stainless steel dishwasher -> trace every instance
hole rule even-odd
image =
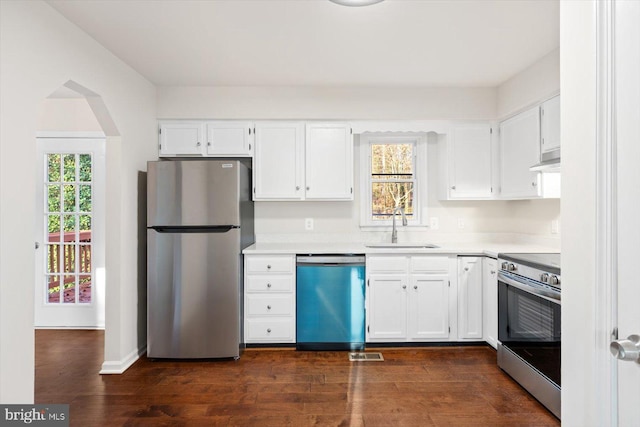
[[[296,312],[297,316],[296,345],[297,350],[363,350],[365,346],[365,257],[361,255],[309,255],[307,256],[297,256],[297,273]]]

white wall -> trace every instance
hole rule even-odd
[[[64,131],[89,132],[102,131],[101,127],[86,99],[82,98],[46,99],[41,102],[38,114],[37,131]]]
[[[410,88],[368,87],[158,87],[158,118],[175,119],[192,118],[239,119],[397,119],[403,120],[436,119],[491,119],[496,117],[496,92],[494,88]]]
[[[562,246],[563,250],[562,269],[563,289],[563,300],[571,303],[562,305],[562,425],[583,427],[601,425],[597,412],[599,395],[595,381],[596,369],[595,328],[596,248],[596,85],[596,8],[593,2],[561,2],[561,83],[562,87],[561,108],[562,127],[561,131],[563,163],[562,168],[562,213],[563,223]]]
[[[101,95],[121,135],[107,140],[107,215],[119,228],[109,227],[107,262],[107,332],[106,359],[121,360],[138,349],[145,339],[139,332],[140,323],[138,304],[138,171],[146,170],[145,160],[156,156],[155,111],[155,87],[43,2],[39,1],[1,1],[0,6],[0,121],[2,125],[0,132],[0,256],[0,403],[28,403],[33,401],[34,383],[34,333],[33,328],[34,254],[33,241],[35,218],[35,138],[41,101],[69,80],[73,80]],[[120,140],[122,152],[110,142]]]
[[[505,82],[498,87],[497,114],[497,119],[503,119],[528,107],[535,103],[555,95],[560,92],[560,49],[558,48],[528,67]]]

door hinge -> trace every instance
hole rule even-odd
[[[493,193],[493,187],[491,187],[490,190],[491,193]]]
[[[256,189],[254,186],[253,188],[253,192],[255,195],[256,191]]]
[[[254,136],[256,133],[256,129],[254,126],[253,130]]]
[[[249,146],[249,151],[251,151],[252,147],[250,143]]]
[[[619,335],[618,332],[618,328],[616,327],[614,327],[611,334],[611,339],[614,340],[618,340]]]
[[[367,285],[369,288],[370,284],[370,279],[367,279]]]
[[[491,127],[490,129],[490,134],[494,133],[493,132],[493,130]]]
[[[545,138],[541,138],[543,139],[540,141],[542,141],[542,145],[546,144],[545,143]]]
[[[350,128],[350,134],[353,134],[353,130],[354,129]]]
[[[450,287],[451,283],[449,279],[448,283],[448,287]]]
[[[353,187],[350,188],[350,193],[353,194]]]
[[[370,332],[370,328],[368,324],[367,327],[367,332]]]
[[[451,330],[450,325],[448,328],[448,331],[450,334]]]
[[[161,134],[162,128],[159,128],[159,134]]]
[[[248,130],[250,136],[252,133],[252,129],[250,128]]]
[[[162,145],[160,143],[159,145],[159,149],[161,150],[162,149]]]

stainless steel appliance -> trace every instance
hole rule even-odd
[[[242,249],[254,242],[253,209],[250,192],[250,169],[239,161],[195,160],[148,162],[147,236],[148,240],[148,314],[147,355],[151,358],[238,358],[241,350],[242,324]]]
[[[561,291],[560,254],[499,254],[498,293],[498,365],[552,412],[556,417],[560,418],[561,362]]]
[[[365,257],[361,255],[350,255],[302,256],[298,255],[297,260],[297,285],[296,296],[297,302],[296,349],[301,350],[365,350]]]

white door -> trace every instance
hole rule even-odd
[[[485,341],[493,347],[497,348],[497,332],[498,328],[497,323],[498,319],[497,272],[497,260],[492,258],[485,258],[483,264],[483,336]]]
[[[160,122],[159,151],[160,156],[193,155],[202,155],[204,150],[204,137],[205,127],[204,122],[195,122],[186,121],[182,122]]]
[[[303,184],[304,154],[303,150],[304,142],[304,125],[296,122],[255,123],[255,143],[253,173],[254,193],[254,200],[299,200],[303,198],[304,192]]]
[[[207,134],[207,155],[222,156],[246,157],[250,156],[253,146],[253,122],[216,121],[214,122],[207,122],[206,128]]]
[[[105,142],[103,138],[37,138],[37,206],[39,214],[36,225],[35,327],[104,328],[104,182]]]
[[[369,340],[376,341],[404,341],[407,336],[407,276],[403,275],[377,275],[370,277],[369,281],[368,296],[368,310],[367,308],[368,324],[367,333]]]
[[[449,335],[449,281],[448,276],[428,275],[416,275],[411,278],[411,282],[408,297],[408,330],[410,339],[415,340],[448,339]]]
[[[640,38],[640,2],[632,1],[619,1],[615,3],[615,52],[614,69],[616,86],[614,103],[616,121],[614,130],[617,143],[617,216],[618,222],[617,239],[618,269],[617,292],[617,326],[619,339],[624,339],[631,335],[640,335],[640,286],[637,263],[640,252],[640,228],[638,224],[640,217]],[[640,424],[637,408],[640,403],[640,363],[636,361],[617,361],[617,409],[619,426],[636,426]],[[615,411],[615,396],[614,392],[613,410]]]
[[[458,257],[458,339],[482,339],[483,331],[482,300],[482,257]]]
[[[492,170],[491,129],[489,124],[475,124],[473,125],[460,125],[453,128],[452,133],[449,157],[449,177],[450,183],[449,194],[452,199],[459,198],[492,198]]]
[[[353,200],[353,145],[351,129],[347,124],[341,123],[324,124],[320,123],[306,125],[306,134],[305,153],[306,157],[305,168],[305,199]]]

